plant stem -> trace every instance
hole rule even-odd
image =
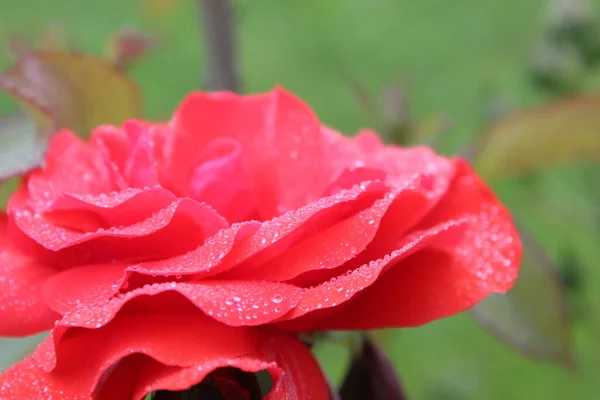
[[[201,33],[206,44],[207,56],[207,80],[206,85],[207,89],[212,91],[227,90],[236,92],[240,92],[240,86],[239,73],[237,69],[237,50],[235,34],[235,20],[233,6],[229,0],[198,0],[198,11],[201,23]]]

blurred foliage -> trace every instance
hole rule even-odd
[[[600,162],[600,94],[563,99],[532,109],[511,113],[490,126],[480,137],[476,144],[474,165],[479,173],[487,180],[514,177],[535,172],[562,163]]]
[[[362,340],[361,344],[355,353],[349,366],[344,381],[339,390],[339,396],[340,400],[361,400],[369,398],[371,400],[406,400],[407,398],[403,390],[395,370],[393,364],[385,352],[369,335],[365,335]]]
[[[388,141],[429,144],[448,154],[459,150],[473,159],[485,176],[502,178],[489,181],[526,231],[541,244],[542,253],[528,247],[523,277],[509,296],[493,299],[474,311],[493,323],[492,330],[528,355],[538,346],[554,360],[576,360],[577,370],[569,370],[521,356],[482,330],[467,313],[415,329],[382,331],[376,334],[401,373],[404,387],[411,398],[428,400],[473,399],[595,398],[599,389],[600,355],[600,270],[595,266],[600,256],[600,186],[597,179],[596,92],[600,87],[598,24],[593,12],[600,10],[600,1],[570,0],[478,0],[455,0],[451,5],[445,0],[387,0],[282,2],[275,0],[236,1],[245,86],[250,92],[268,90],[278,82],[308,101],[324,122],[351,134],[363,126],[376,126]],[[124,67],[139,85],[144,101],[141,115],[153,119],[167,118],[182,97],[200,84],[205,58],[193,2],[181,0],[108,1],[92,3],[64,0],[55,4],[36,0],[23,0],[18,3],[1,0],[0,27],[17,55],[33,47],[22,37],[47,37],[48,26],[62,26],[49,44],[35,45],[35,49],[62,46],[105,58]],[[340,360],[349,360],[348,350],[334,342],[322,342],[315,350],[335,382],[340,382],[345,369]],[[0,114],[12,116],[15,104],[0,98]],[[12,63],[9,52],[0,55],[0,66],[7,69]],[[131,64],[127,56],[145,55],[142,61]],[[584,158],[589,163],[573,167],[565,164]],[[398,76],[410,77],[398,83]]]
[[[475,319],[499,338],[528,356],[557,363],[568,368],[575,367],[572,337],[572,323],[567,296],[567,289],[558,270],[532,236],[521,230],[524,250],[522,265],[519,277],[513,289],[507,295],[491,294],[472,310]]]
[[[108,62],[98,58],[70,52],[51,51],[26,51],[19,55],[15,66],[0,74],[0,89],[6,92],[26,110],[34,124],[27,117],[20,114],[13,115],[0,121],[0,145],[3,151],[0,161],[0,179],[6,179],[37,166],[42,162],[49,138],[59,129],[68,128],[82,135],[86,135],[95,127],[102,124],[120,124],[126,119],[138,116],[140,103],[139,95],[135,84]]]

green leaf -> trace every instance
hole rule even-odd
[[[600,161],[600,95],[595,94],[563,100],[544,106],[511,114],[497,121],[482,136],[476,146],[475,166],[479,173],[488,179],[512,177],[534,172],[557,164],[587,161],[596,162]]]
[[[0,347],[2,350],[0,353],[0,371],[3,371],[12,365],[15,364],[24,358],[29,354],[49,335],[45,332],[32,336],[17,338],[0,338]]]
[[[26,52],[13,67],[0,74],[0,90],[5,92],[26,110],[28,118],[21,114],[0,120],[0,180],[20,174],[41,164],[50,137],[60,128],[69,128],[82,135],[86,135],[95,127],[101,124],[118,124],[139,114],[140,102],[137,88],[131,80],[103,59],[70,52],[52,51]]]
[[[567,296],[563,281],[557,269],[534,238],[521,230],[521,235],[524,246],[523,260],[519,277],[513,289],[504,295],[497,294],[489,296],[473,309],[472,313],[476,321],[505,343],[527,356],[552,362],[571,368],[575,364],[572,337],[572,325]]]
[[[24,113],[19,113],[6,117],[0,118],[0,182],[14,175],[24,172],[37,164],[43,157],[48,138],[46,135],[38,135],[37,131],[46,131],[50,132],[52,129],[51,121],[46,119],[41,116],[40,125],[37,127],[35,121]],[[31,111],[35,112],[35,108]]]

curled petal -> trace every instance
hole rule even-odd
[[[310,238],[291,247],[278,257],[260,266],[250,276],[264,277],[271,280],[289,280],[295,278],[292,283],[304,285],[315,285],[336,275],[336,271],[327,271],[341,266],[349,270],[371,260],[375,260],[396,249],[399,240],[425,215],[438,203],[450,184],[453,168],[448,168],[448,175],[432,176],[428,174],[416,173],[400,187],[392,187],[384,198],[378,199],[369,207],[339,222],[325,228]]]
[[[240,240],[255,232],[260,225],[257,221],[241,224],[235,224],[231,227],[220,231],[215,235],[206,240],[202,246],[182,255],[161,260],[145,262],[133,265],[121,264],[94,264],[81,266],[68,269],[57,274],[47,281],[44,286],[44,297],[47,303],[52,309],[61,314],[71,313],[78,307],[86,305],[91,306],[104,303],[108,301],[121,291],[126,291],[139,288],[134,282],[151,282],[164,281],[168,279],[180,281],[194,275],[208,276],[216,274],[222,270],[223,266],[220,262],[228,254],[236,240]]]
[[[253,189],[253,185],[243,164],[243,155],[241,146],[233,140],[219,139],[213,141],[198,156],[189,179],[185,184],[190,190],[182,190],[181,193],[185,193],[195,199],[212,205],[217,211],[231,222],[236,222],[251,218],[257,206],[257,199]]]
[[[505,292],[512,288],[518,274],[520,267],[522,244],[514,223],[509,213],[498,200],[494,194],[487,186],[471,169],[465,161],[459,160],[457,173],[447,194],[432,212],[418,224],[421,229],[445,221],[465,217],[469,218],[469,228],[464,239],[457,248],[441,248],[452,258],[455,265],[462,265],[466,272],[477,278],[475,285],[484,293]]]
[[[234,224],[229,228],[220,231],[206,240],[203,245],[183,255],[167,259],[142,263],[128,267],[126,271],[133,274],[137,274],[155,276],[183,276],[192,275],[196,278],[212,276],[229,269],[233,266],[220,262],[227,256],[237,241],[241,241],[253,234],[260,228],[261,223],[253,221],[237,224]]]
[[[232,249],[222,262],[229,271],[218,276],[222,278],[237,279],[255,272],[259,274],[263,264],[288,250],[291,245],[316,234],[322,230],[372,205],[375,200],[382,197],[388,187],[380,181],[372,181],[361,184],[327,197],[322,198],[299,209],[264,222],[256,232],[242,240],[236,241]]]
[[[92,232],[84,232],[54,225],[45,215],[35,214],[27,210],[15,212],[13,219],[17,228],[50,251],[45,251],[26,237],[16,238],[23,247],[36,254],[39,258],[58,263],[64,268],[75,264],[94,262],[101,263],[116,260],[136,261],[142,259],[156,259],[184,253],[195,248],[207,238],[228,226],[227,222],[210,207],[189,199],[177,199],[143,220],[128,226],[113,226],[107,229],[99,228]],[[180,232],[186,232],[185,236],[181,238]]]
[[[291,94],[277,87],[274,91],[265,94],[242,96],[228,92],[206,93],[195,93],[188,96],[179,107],[171,123],[174,132],[167,147],[171,150],[170,158],[192,158],[194,149],[202,148],[214,138],[233,138],[241,144],[246,156],[246,162],[259,200],[258,205],[261,219],[268,219],[304,205],[320,197],[330,178],[327,159],[329,155],[323,152],[319,122],[308,106]]]
[[[387,188],[382,182],[374,181],[364,183],[342,191],[263,223],[253,221],[234,225],[217,233],[198,248],[186,254],[168,259],[143,263],[128,267],[128,271],[137,274],[158,276],[179,275],[192,275],[194,279],[198,279],[217,276],[221,279],[242,279],[249,276],[254,280],[262,279],[276,281],[270,274],[271,269],[265,264],[280,255],[285,255],[291,245],[316,235],[323,229],[345,219],[362,210],[369,209],[375,200],[383,196]]]
[[[8,400],[30,398],[93,399],[103,400],[140,399],[154,390],[182,390],[191,387],[200,382],[213,371],[223,367],[235,367],[248,372],[267,370],[274,380],[274,386],[267,398],[276,399],[327,400],[327,386],[318,365],[304,346],[292,339],[278,333],[246,328],[231,328],[213,321],[197,313],[149,313],[151,314],[120,315],[104,328],[78,330],[63,339],[58,348],[59,362],[52,372],[46,373],[37,366],[33,358],[29,358],[5,371],[0,377],[0,398]]]
[[[433,176],[446,176],[453,171],[454,166],[452,161],[438,155],[428,147],[415,147],[403,148],[398,146],[383,144],[375,132],[368,130],[360,131],[353,137],[347,137],[327,127],[322,127],[321,131],[325,150],[329,157],[330,162],[336,167],[332,168],[339,173],[350,167],[374,169],[384,171],[390,181],[400,185],[411,180],[414,174],[429,174]]]
[[[345,300],[340,295],[352,299],[340,307],[306,315],[306,320],[289,321],[289,326],[295,329],[367,329],[391,327],[416,326],[469,309],[489,294],[507,291],[512,285],[518,272],[520,259],[520,244],[517,233],[508,212],[501,206],[488,188],[475,176],[464,162],[459,162],[457,173],[447,194],[432,212],[418,225],[423,241],[419,252],[398,250],[387,257],[337,279],[334,283],[308,291],[294,312],[285,317],[290,318]],[[383,271],[383,275],[375,281],[374,275]],[[335,287],[336,293],[327,287]]]
[[[12,198],[9,203],[7,209],[10,214],[15,207],[20,208],[25,207],[41,211],[51,204],[53,200],[64,192],[88,194],[97,194],[110,192],[118,189],[113,180],[112,172],[103,154],[95,148],[86,144],[69,131],[61,131],[54,136],[48,149],[44,167],[34,171],[27,175],[18,191],[18,198],[27,200],[26,204],[15,204]]]
[[[400,295],[395,287],[400,285],[400,281],[381,276],[389,274],[390,269],[402,264],[403,259],[411,260],[411,255],[418,253],[435,244],[451,246],[459,243],[464,233],[465,221],[455,221],[433,228],[429,231],[415,233],[404,239],[397,250],[376,261],[372,261],[342,275],[307,290],[296,308],[281,319],[280,327],[297,331],[305,331],[329,329],[361,329],[394,327],[403,326],[396,322],[403,318],[390,308],[397,305],[386,302],[377,304],[370,302],[368,308],[364,308],[363,294],[373,291],[378,293],[381,289],[372,289],[382,281],[389,282],[392,287],[386,287],[386,296]],[[405,285],[414,285],[416,281],[405,281]]]
[[[113,298],[107,302],[104,296],[95,296],[97,302],[93,305],[94,298],[90,296],[87,301],[68,305],[69,310],[57,324],[58,326],[96,328],[103,326],[111,320],[125,307],[129,309],[151,309],[155,307],[159,309],[167,308],[182,309],[198,308],[211,317],[230,326],[255,325],[262,325],[278,319],[294,308],[302,296],[304,289],[283,283],[252,281],[226,282],[211,281],[203,281],[196,283],[172,282],[157,283],[139,288]]]
[[[159,187],[142,189],[127,188],[120,191],[97,195],[86,195],[65,193],[60,196],[49,206],[44,215],[48,220],[52,221],[58,226],[84,231],[94,231],[98,229],[109,229],[113,227],[122,227],[140,222],[177,200],[176,196],[170,192]]]
[[[118,293],[120,288],[125,285],[127,278],[124,264],[94,264],[66,269],[57,273],[46,281],[43,286],[43,297],[46,304],[57,313],[65,314],[86,306],[93,306],[99,303],[108,301]]]
[[[159,185],[159,168],[156,156],[156,144],[151,126],[138,121],[128,121],[124,123],[124,129],[131,141],[130,151],[124,164],[123,174],[128,184],[133,187],[149,187]]]
[[[131,144],[128,135],[122,129],[112,126],[106,125],[102,125],[92,131],[90,139],[90,144],[98,149],[104,156],[113,174],[115,181],[119,182],[119,188],[128,186],[123,175],[130,150]]]
[[[10,243],[7,233],[7,216],[0,212],[0,336],[25,336],[44,331],[51,328],[59,316],[46,305],[42,298],[42,289],[44,282],[56,272],[51,268],[37,262]]]

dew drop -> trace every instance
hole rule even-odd
[[[272,302],[276,304],[278,304],[282,302],[283,301],[283,297],[282,296],[278,294],[274,294],[271,299]]]

